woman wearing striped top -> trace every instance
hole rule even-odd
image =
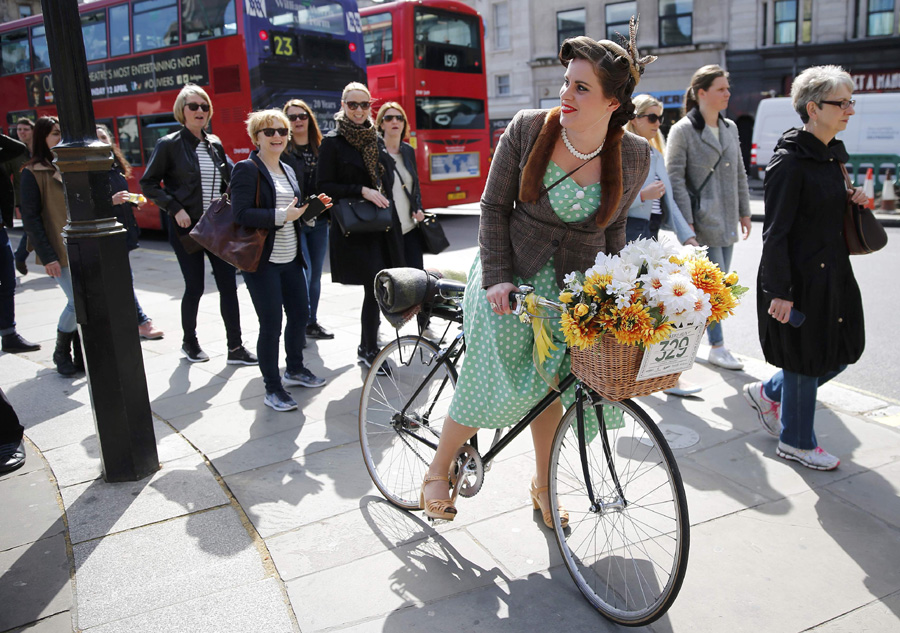
[[[294,385],[311,388],[323,386],[326,381],[314,375],[303,363],[309,304],[304,258],[299,247],[302,216],[308,205],[298,206],[302,193],[294,170],[281,160],[290,138],[290,121],[279,109],[251,113],[247,120],[247,132],[257,148],[248,159],[236,163],[232,180],[232,202],[236,221],[242,225],[269,229],[257,271],[242,273],[260,322],[257,351],[266,389],[264,404],[278,411],[290,411],[298,407],[283,385]],[[285,338],[286,370],[282,378],[279,372],[278,357],[283,312],[286,316]],[[330,207],[330,198],[322,194],[318,198]]]
[[[198,86],[187,83],[177,97],[172,110],[176,120],[184,125],[181,129],[158,140],[140,183],[144,195],[169,215],[168,235],[186,284],[181,305],[183,336],[182,354],[192,363],[209,361],[209,357],[200,347],[196,332],[199,303],[204,291],[204,253],[209,260],[220,296],[220,310],[227,334],[228,364],[255,365],[258,359],[242,345],[239,305],[237,296],[236,269],[200,246],[189,237],[189,233],[210,203],[225,191],[231,174],[232,163],[226,155],[219,139],[204,130],[214,114],[207,92]]]

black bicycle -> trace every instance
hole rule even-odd
[[[686,497],[677,463],[659,428],[642,408],[631,400],[607,401],[570,374],[559,382],[560,391],[575,386],[575,402],[563,415],[553,441],[549,471],[549,494],[555,534],[566,567],[585,598],[606,617],[625,626],[641,626],[659,619],[674,602],[684,579],[689,553],[689,523]],[[359,421],[360,440],[366,466],[378,490],[393,504],[405,510],[419,510],[419,490],[439,441],[442,426],[454,394],[459,364],[465,353],[465,334],[461,331],[443,350],[421,336],[403,336],[384,347],[375,359],[362,390]],[[552,391],[514,426],[495,431],[489,450],[479,453],[477,434],[461,448],[450,470],[451,483],[461,497],[473,497],[482,488],[485,472],[500,453],[559,395]],[[434,316],[462,325],[461,299],[465,284],[441,279],[437,284],[436,299],[423,307]],[[592,406],[600,423],[594,438],[586,431],[585,410]],[[516,311],[521,312],[532,288],[523,285],[515,296]],[[569,512],[568,527],[561,526],[558,508],[562,504]],[[559,308],[551,301],[537,300],[542,308]]]

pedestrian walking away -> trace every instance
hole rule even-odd
[[[781,369],[768,380],[745,385],[744,394],[766,431],[779,437],[776,455],[820,471],[837,468],[841,460],[819,446],[814,429],[817,389],[860,358],[866,343],[862,301],[843,234],[843,222],[848,196],[859,205],[866,201],[862,187],[848,192],[841,165],[850,158],[837,134],[845,129],[854,112],[852,94],[855,85],[851,76],[838,66],[819,66],[806,69],[794,80],[791,91],[792,103],[803,124],[782,134],[766,172],[763,247],[757,282],[757,312],[760,342],[767,362]]]
[[[201,247],[188,234],[210,203],[224,194],[231,176],[232,162],[225,153],[220,140],[205,130],[214,113],[209,95],[199,86],[186,84],[176,98],[172,112],[182,128],[158,140],[140,182],[144,195],[169,215],[168,236],[183,275],[185,286],[181,307],[183,338],[182,353],[189,362],[204,362],[210,359],[200,346],[197,334],[197,317],[200,301],[204,291],[204,256],[209,259],[219,294],[220,312],[227,332],[227,364],[256,365],[258,359],[243,346],[235,268]]]
[[[281,160],[290,136],[290,122],[281,110],[265,110],[252,113],[247,120],[248,135],[257,148],[248,159],[239,162],[235,167],[232,180],[232,202],[236,222],[245,226],[268,229],[268,233],[257,270],[243,274],[260,323],[257,352],[266,390],[264,404],[278,411],[289,411],[297,408],[297,404],[283,386],[294,385],[313,388],[323,386],[326,381],[316,376],[304,366],[303,359],[309,303],[305,273],[306,265],[299,245],[302,217],[309,204],[297,205],[303,196],[294,170]],[[286,370],[282,379],[277,366],[283,311],[287,318],[285,332]],[[318,198],[325,207],[330,206],[330,198],[322,194]]]
[[[420,503],[428,517],[453,520],[458,512],[449,495],[448,470],[460,447],[480,428],[498,428],[515,424],[552,390],[533,364],[533,328],[512,315],[509,296],[521,283],[533,286],[537,294],[555,298],[563,287],[565,273],[590,268],[599,252],[618,253],[625,244],[626,215],[648,177],[651,153],[647,141],[623,130],[635,111],[631,96],[646,63],[654,58],[640,59],[632,36],[627,51],[611,42],[581,36],[564,41],[558,58],[566,69],[560,90],[560,106],[547,110],[524,110],[515,116],[498,143],[481,201],[480,250],[470,271],[463,301],[466,356],[435,455],[422,484]],[[534,506],[547,526],[553,528],[548,489],[550,448],[564,408],[559,397],[530,424],[535,452],[535,471],[527,485]],[[562,331],[554,333],[555,345],[542,365],[548,376],[566,377],[571,371]],[[568,512],[558,509],[563,527],[568,524]],[[571,389],[563,397],[571,404]]]
[[[696,70],[684,97],[684,117],[671,128],[666,149],[666,166],[674,199],[700,244],[708,247],[708,256],[725,274],[729,273],[734,245],[738,240],[738,227],[745,240],[750,236],[751,227],[749,189],[742,159],[736,123],[724,116],[731,95],[728,72],[716,65],[708,65]],[[712,322],[707,331],[711,349],[708,359],[711,364],[730,370],[743,369],[743,363],[736,359],[725,346],[722,324]]]

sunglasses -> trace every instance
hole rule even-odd
[[[820,102],[820,108],[822,104],[827,104],[839,107],[842,110],[848,110],[851,106],[855,106],[857,100],[842,100],[838,101],[824,100]]]
[[[287,115],[289,120],[292,122],[299,120],[301,121],[305,121],[309,119],[309,114],[305,112],[301,112],[303,113],[291,114]]]
[[[344,103],[346,103],[347,107],[351,110],[355,110],[359,109],[368,110],[371,104],[367,101],[363,102],[348,101]]]
[[[289,134],[288,128],[264,128],[258,131],[262,133],[267,137],[273,137],[276,133],[280,136],[285,137]]]
[[[204,104],[196,103],[189,103],[185,104],[190,111],[196,111],[199,109],[205,112],[210,112],[210,105],[205,103]]]
[[[651,124],[655,124],[663,119],[662,117],[656,114],[650,113],[652,114],[645,114],[639,115],[635,118],[647,118]]]
[[[405,120],[403,115],[399,114],[397,115],[384,115],[382,120],[386,122],[390,122],[395,120],[402,123]]]

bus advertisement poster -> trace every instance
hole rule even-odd
[[[209,71],[206,47],[201,45],[180,49],[170,50],[126,59],[106,61],[88,65],[92,98],[97,99],[178,89],[186,83],[209,85]],[[51,73],[26,75],[26,84],[29,106],[34,107],[55,104],[55,98]]]

